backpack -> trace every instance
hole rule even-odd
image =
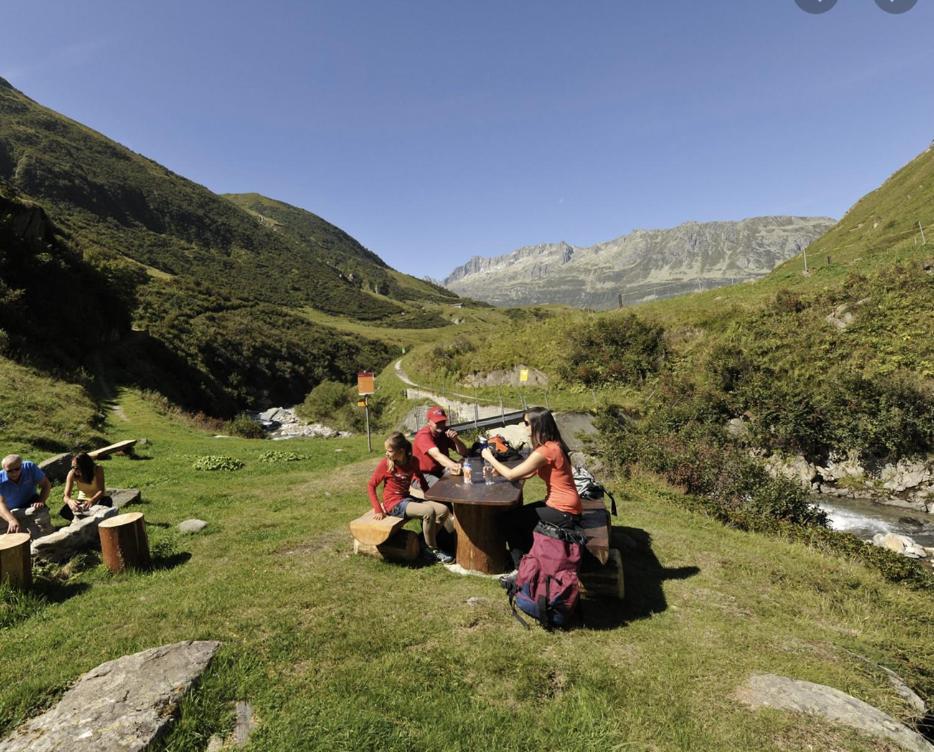
[[[597,482],[592,474],[583,466],[574,467],[573,473],[573,477],[576,488],[581,499],[602,499],[605,495],[610,498],[612,515],[618,516],[615,499],[610,491]]]
[[[517,448],[512,446],[503,436],[496,434],[488,437],[488,445],[498,461],[503,462],[512,459],[516,459],[521,456]]]
[[[585,538],[579,531],[562,528],[540,521],[533,530],[533,544],[530,552],[521,559],[515,578],[504,581],[514,617],[526,627],[530,627],[517,612],[517,608],[539,621],[545,629],[570,626],[576,616],[580,595],[580,584],[578,576]]]

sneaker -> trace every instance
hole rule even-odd
[[[445,564],[452,564],[455,560],[453,556],[439,549],[429,549],[430,555],[434,557],[434,559],[440,563]]]

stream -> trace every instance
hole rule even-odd
[[[831,527],[837,531],[853,533],[862,539],[870,539],[877,533],[895,533],[910,537],[921,546],[934,547],[934,515],[893,506],[875,503],[867,500],[832,497],[819,495],[811,497],[813,502],[827,513]]]

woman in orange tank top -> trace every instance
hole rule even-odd
[[[580,523],[582,508],[573,478],[573,469],[566,446],[551,412],[544,407],[528,408],[523,421],[528,426],[533,450],[527,459],[514,468],[510,468],[498,461],[488,447],[481,455],[492,465],[496,472],[508,480],[527,478],[537,474],[545,481],[547,490],[546,499],[522,507],[509,514],[506,520],[508,541],[511,555],[516,566],[523,555],[530,550],[532,543],[532,532],[539,520],[567,528],[575,527]]]

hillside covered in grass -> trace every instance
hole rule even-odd
[[[130,383],[156,389],[190,409],[227,416],[249,407],[298,402],[323,378],[349,379],[360,368],[382,368],[392,355],[383,332],[387,327],[417,329],[444,327],[451,322],[439,312],[458,298],[443,289],[392,270],[345,232],[310,213],[254,194],[221,197],[91,130],[40,105],[0,79],[0,219],[10,271],[0,289],[0,327],[11,346],[0,349],[1,355],[67,380],[78,373],[106,384]],[[374,336],[351,336],[329,325],[330,318],[374,325]],[[74,311],[82,299],[96,301],[84,307],[85,333],[76,334]]]

